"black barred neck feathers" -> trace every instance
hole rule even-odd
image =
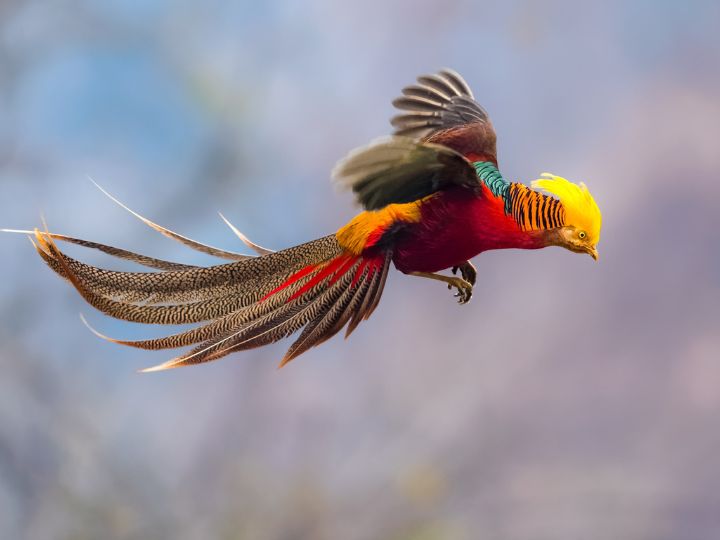
[[[536,191],[526,185],[518,183],[508,183],[494,164],[490,162],[475,162],[473,165],[478,176],[494,195],[502,198],[504,202],[504,210],[506,214],[511,216],[518,224],[521,230],[525,231],[553,229],[565,225],[565,214],[563,206],[559,200]]]
[[[504,200],[504,211],[514,219],[523,231],[534,231],[550,230],[569,226],[579,231],[580,238],[583,242],[593,246],[599,241],[602,219],[600,211],[592,196],[584,183],[575,184],[561,177],[545,173],[529,187],[518,183],[507,183],[493,162],[473,162],[477,175],[492,194]],[[551,196],[536,191],[532,188],[539,188],[551,194]]]
[[[540,230],[549,230],[565,225],[565,211],[561,202],[557,199],[534,190],[526,185],[518,183],[511,183],[508,187],[505,196],[506,203],[505,208],[506,213],[512,217],[523,231]]]

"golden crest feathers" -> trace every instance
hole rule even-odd
[[[561,177],[548,173],[542,173],[542,178],[532,181],[532,187],[541,189],[557,197],[563,206],[565,213],[565,224],[575,227],[586,232],[595,243],[599,242],[602,219],[601,213],[594,199],[584,183],[575,184]]]

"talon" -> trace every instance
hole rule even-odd
[[[458,302],[462,304],[467,303],[470,299],[472,295],[473,283],[468,281],[462,277],[451,277],[433,273],[423,272],[410,272],[411,275],[428,278],[444,282],[451,291],[453,287],[457,289],[457,293],[453,295],[458,298]],[[461,273],[463,270],[463,266],[470,263],[463,263],[465,264],[459,267]],[[470,272],[469,277],[474,280],[474,275]],[[472,265],[470,266],[474,272]]]
[[[464,279],[460,277],[450,278],[449,286],[455,287],[457,291],[454,295],[454,297],[458,298],[458,303],[463,304],[467,303],[471,299],[472,293],[473,285]]]

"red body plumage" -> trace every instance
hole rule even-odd
[[[395,238],[393,262],[401,272],[435,272],[458,265],[484,251],[494,249],[513,248],[534,249],[544,247],[542,236],[536,231],[523,231],[514,219],[504,212],[504,201],[499,197],[495,197],[485,185],[479,196],[461,188],[449,189],[424,202],[421,207],[422,218],[419,222],[410,224]]]

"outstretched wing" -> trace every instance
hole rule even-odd
[[[417,77],[417,84],[405,87],[402,91],[402,96],[395,99],[392,104],[402,112],[391,120],[396,135],[411,137],[422,141],[445,145],[461,154],[471,161],[488,161],[497,165],[496,136],[494,129],[485,109],[476,102],[468,85],[458,73],[449,69],[444,69],[436,74]]]
[[[396,136],[375,141],[368,146],[353,151],[344,159],[340,161],[333,171],[333,179],[343,187],[352,189],[359,203],[368,210],[376,210],[393,203],[409,203],[453,186],[461,186],[472,190],[480,188],[480,180],[473,165],[459,153],[443,145],[419,142],[409,138]]]

